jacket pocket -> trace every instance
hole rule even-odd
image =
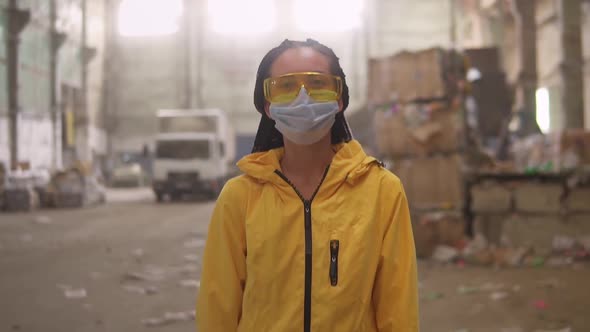
[[[331,286],[335,287],[338,283],[338,259],[339,249],[340,245],[339,240],[331,240],[330,243],[330,262],[329,275]]]

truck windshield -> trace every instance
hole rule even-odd
[[[210,146],[209,141],[203,140],[168,140],[164,141],[158,141],[156,148],[156,158],[169,159],[208,159],[210,156]]]

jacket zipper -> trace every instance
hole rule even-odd
[[[330,243],[330,266],[329,275],[332,287],[333,286],[337,286],[338,280],[338,262],[339,244],[339,240],[331,240]]]
[[[278,170],[274,170],[276,174],[292,187],[302,202],[304,207],[304,217],[305,239],[305,279],[304,302],[304,332],[311,332],[311,297],[312,275],[312,227],[311,223],[312,219],[311,210],[311,206],[313,201],[328,173],[330,165],[328,165],[318,186],[309,200],[306,200],[296,187],[293,184],[283,173]]]

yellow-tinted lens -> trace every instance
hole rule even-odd
[[[305,73],[299,73],[289,74],[273,78],[269,78],[264,81],[264,90],[266,100],[272,103],[288,103],[294,100],[303,86],[311,98],[318,102],[335,101],[340,98],[342,90],[342,83],[340,78],[336,76],[310,72]]]

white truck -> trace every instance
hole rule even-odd
[[[225,182],[233,175],[235,154],[235,135],[226,113],[219,109],[200,109],[196,110],[161,110],[157,111],[158,131],[155,142],[155,153],[153,165],[153,190],[159,203],[166,195],[172,200],[180,199],[184,194],[204,196],[211,198],[216,198]]]

